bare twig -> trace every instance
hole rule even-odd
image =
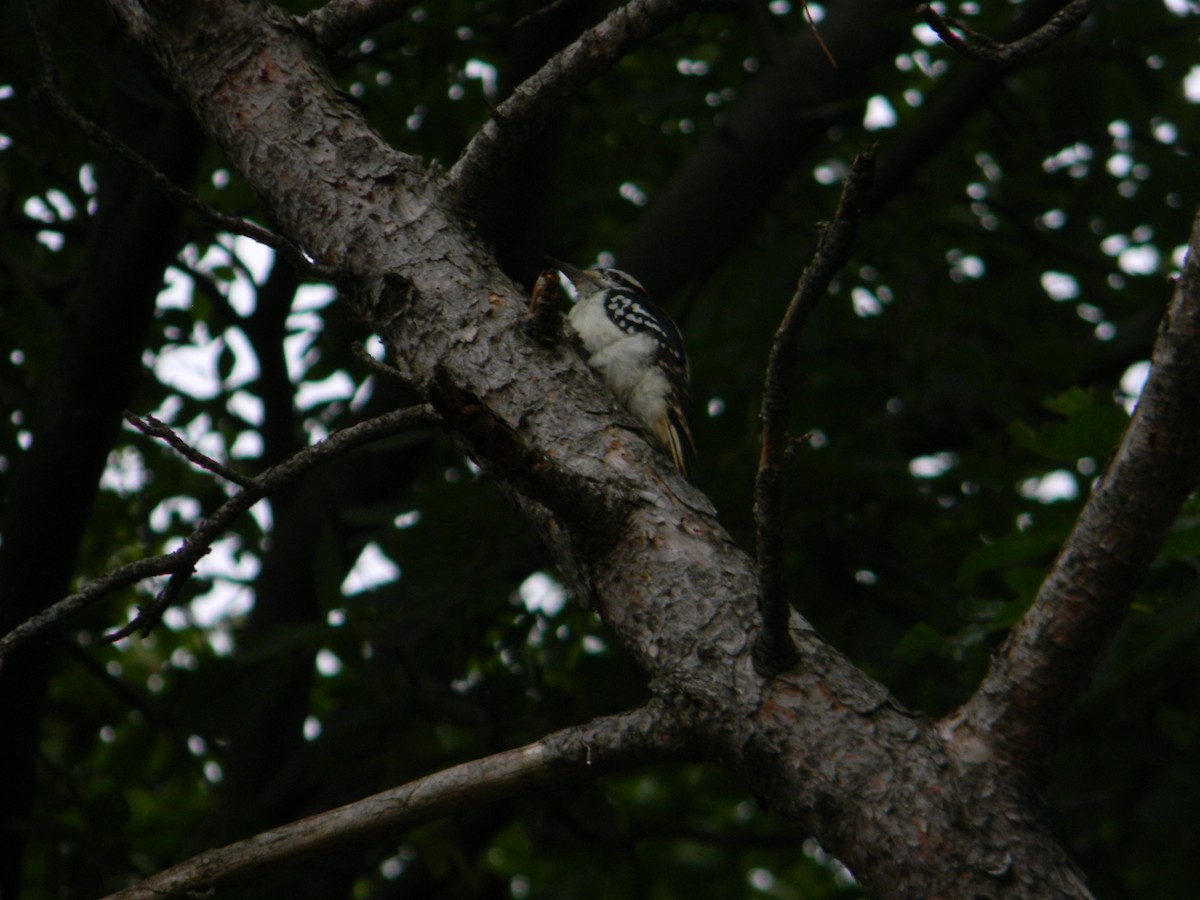
[[[145,435],[162,440],[191,462],[198,466],[242,487],[249,487],[254,480],[235,471],[190,446],[167,425],[153,416],[140,417],[126,410],[123,418]]]
[[[608,70],[625,56],[694,8],[688,0],[630,0],[553,57],[536,73],[516,88],[511,96],[501,103],[487,123],[476,133],[447,175],[447,183],[465,205],[472,205],[485,193],[501,166],[527,142],[539,133],[569,99],[591,81]]]
[[[143,637],[148,636],[151,630],[160,623],[164,614],[177,600],[185,586],[195,572],[194,566],[182,566],[172,571],[166,584],[150,604],[138,607],[138,614],[124,626],[101,637],[98,643],[106,645],[115,643],[140,631]],[[207,554],[211,548],[206,546],[203,550],[203,554]]]
[[[1096,5],[1097,0],[1071,0],[1043,25],[1024,37],[1006,43],[1000,42],[972,30],[956,19],[939,14],[927,4],[917,6],[917,13],[949,47],[968,59],[993,65],[1014,65],[1042,51],[1078,26]]]
[[[225,214],[205,203],[194,194],[174,183],[150,161],[111,133],[76,110],[59,87],[55,60],[51,46],[33,0],[26,0],[25,5],[42,69],[42,78],[32,95],[46,98],[57,115],[80,131],[89,139],[141,171],[160,192],[194,212],[211,225],[221,229],[248,237],[275,250],[287,259],[304,277],[332,280],[334,273],[315,264],[304,255],[303,251],[288,239],[246,220]]]
[[[387,834],[393,835],[432,820],[486,803],[583,782],[609,772],[667,758],[676,758],[686,750],[680,731],[659,706],[654,704],[555,732],[529,745],[459,765],[329,811],[276,828],[219,849],[207,851],[110,896],[107,900],[156,900],[207,893],[352,842],[361,842]]]
[[[167,607],[158,604],[165,596],[168,602],[175,597],[191,575],[197,562],[209,552],[211,545],[235,519],[262,498],[278,490],[334,456],[379,438],[402,431],[433,425],[439,421],[431,407],[423,405],[394,411],[337,431],[321,442],[298,452],[249,481],[191,533],[175,551],[121,566],[109,572],[27,620],[0,639],[0,665],[14,649],[31,638],[63,622],[108,594],[153,576],[170,575],[172,580],[153,604],[141,611],[123,631],[127,634],[152,627]]]
[[[810,9],[806,0],[801,0],[804,12],[816,42],[832,68],[837,69],[837,63],[835,58],[821,36],[815,19]]]
[[[378,27],[399,17],[402,13],[416,4],[419,0],[331,0],[304,16],[294,18],[297,24],[309,32],[320,47],[327,52],[334,50],[351,41],[359,38]]]
[[[531,13],[520,18],[513,25],[514,30],[521,28],[538,19],[544,16],[554,14],[565,8],[573,4],[578,4],[581,0],[552,0],[550,2]]]
[[[1152,357],[1151,372],[1130,423],[1028,611],[993,658],[990,671],[970,701],[946,722],[947,732],[992,745],[1008,759],[1025,763],[1027,772],[1036,773],[1049,757],[1063,719],[1090,677],[1182,505],[1200,478],[1200,329],[1200,215],[1189,238],[1187,262],[1162,321]]]
[[[787,421],[792,401],[799,335],[806,321],[836,274],[847,262],[854,242],[860,208],[869,190],[874,171],[875,152],[867,151],[854,158],[833,222],[822,225],[814,258],[801,275],[798,285],[774,339],[766,374],[762,407],[762,447],[755,487],[755,511],[759,598],[762,629],[755,646],[754,661],[761,674],[768,675],[784,670],[795,660],[796,651],[789,634],[790,609],[784,583],[782,511],[782,478],[788,455]]]
[[[413,386],[413,380],[393,366],[372,356],[361,342],[354,342],[351,349],[354,356],[369,369],[382,377],[398,381],[410,388]]]
[[[180,253],[171,265],[188,275],[193,281],[196,288],[213,306],[221,321],[245,327],[247,319],[237,312],[219,286],[216,278],[211,273],[202,271],[183,260]],[[230,256],[236,260],[236,255],[231,252]]]

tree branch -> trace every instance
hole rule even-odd
[[[230,216],[205,203],[191,192],[180,187],[155,167],[153,163],[107,130],[81,114],[59,88],[56,64],[51,46],[33,0],[26,0],[25,7],[42,69],[41,81],[34,90],[34,94],[43,96],[58,116],[81,132],[91,141],[109,151],[144,173],[158,191],[198,215],[205,221],[218,228],[248,237],[279,252],[301,273],[308,277],[327,279],[333,274],[316,265],[304,255],[303,251],[285,237],[239,217]]]
[[[916,12],[950,48],[968,59],[992,65],[1004,66],[1016,64],[1042,51],[1080,25],[1096,4],[1097,0],[1071,0],[1041,27],[1021,38],[1005,43],[973,31],[956,19],[940,14],[927,4],[918,5]],[[959,37],[960,30],[965,37]]]
[[[185,442],[167,425],[153,416],[140,417],[130,412],[125,412],[125,419],[145,435],[162,440],[193,464],[241,487],[248,487],[253,483],[253,479],[241,474],[195,449]]]
[[[783,475],[789,452],[787,427],[794,391],[798,342],[805,323],[833,279],[849,258],[856,234],[859,211],[871,187],[875,158],[873,150],[854,157],[833,222],[821,225],[814,258],[801,275],[798,286],[774,338],[766,372],[762,405],[762,446],[755,486],[754,504],[760,613],[763,627],[754,649],[755,665],[764,676],[784,670],[794,662],[797,654],[788,632],[790,610],[784,578]]]
[[[935,90],[928,93],[921,113],[889,138],[886,152],[880,160],[874,188],[865,205],[865,211],[875,212],[881,209],[894,197],[909,186],[915,175],[933,162],[943,147],[983,110],[990,108],[991,96],[1002,86],[1015,67],[1015,63],[1006,67],[990,66],[972,67],[954,79],[946,80]],[[1032,31],[1039,31],[1053,14],[1051,4],[1044,0],[1031,0],[1020,6],[1012,21],[1003,31],[1000,40],[1015,44]]]
[[[447,175],[447,183],[465,205],[472,206],[487,191],[501,166],[543,129],[569,98],[620,61],[623,57],[692,10],[693,5],[685,0],[630,0],[553,57],[536,73],[516,88],[512,94],[496,108],[492,117],[471,140]]]
[[[1184,501],[1200,479],[1200,331],[1200,215],[1189,238],[1187,262],[1162,321],[1152,357],[1152,367],[1135,412],[1119,444],[1028,611],[993,658],[991,669],[974,696],[949,722],[952,729],[963,727],[966,733],[993,743],[1001,753],[1026,764],[1031,771],[1047,761],[1062,721],[1090,677]]]
[[[680,732],[657,704],[653,704],[555,732],[529,745],[458,765],[398,787],[263,833],[216,850],[207,851],[110,896],[107,900],[157,900],[215,890],[249,879],[264,872],[352,842],[362,842],[407,830],[429,821],[486,803],[589,780],[609,772],[664,758],[676,758],[686,751]]]
[[[439,420],[430,406],[397,410],[337,431],[321,442],[298,452],[254,478],[246,480],[241,490],[222,504],[212,516],[206,519],[172,552],[133,562],[114,569],[22,623],[0,639],[0,668],[9,654],[23,643],[68,619],[110,593],[153,576],[170,575],[171,579],[153,603],[141,610],[130,623],[106,639],[112,641],[141,629],[144,633],[154,626],[194,571],[195,564],[209,552],[211,545],[235,519],[261,499],[287,485],[334,456],[382,437],[402,431],[436,424]]]
[[[767,66],[738,88],[738,101],[722,110],[718,124],[696,146],[666,183],[659,187],[615,253],[624,268],[637,274],[652,296],[665,297],[687,285],[705,281],[739,246],[797,171],[811,168],[814,154],[825,150],[829,128],[839,124],[851,129],[863,120],[863,97],[874,92],[879,67],[888,67],[911,38],[904,19],[911,16],[912,4],[901,0],[845,0],[826,6],[827,16],[820,22],[822,37],[836,55],[838,68],[833,70],[811,32],[804,29],[780,41]],[[813,220],[828,214],[820,210],[811,214]]]
[[[335,50],[343,45],[364,35],[383,24],[398,18],[403,12],[416,4],[419,0],[331,0],[326,4],[295,20],[299,26],[309,32],[320,47],[327,52]]]
[[[128,29],[161,65],[166,78],[270,208],[281,228],[318,257],[353,271],[362,290],[343,295],[422,390],[441,389],[440,402],[457,420],[450,428],[466,443],[497,440],[520,468],[547,460],[570,471],[572,486],[624,504],[620,538],[599,551],[587,538],[588,523],[546,514],[550,495],[528,496],[526,490],[558,489],[497,467],[506,489],[545,538],[562,573],[586,596],[649,679],[655,695],[688,720],[689,749],[738,773],[767,806],[803,824],[877,893],[916,896],[1079,896],[1077,871],[1026,794],[1005,790],[1012,779],[1001,766],[987,785],[961,778],[953,746],[921,718],[906,714],[881,686],[809,630],[791,629],[803,662],[771,680],[757,675],[751,660],[752,637],[760,630],[755,569],[692,486],[656,479],[649,446],[612,420],[613,404],[575,354],[546,352],[521,327],[526,300],[499,268],[460,209],[420,161],[390,148],[333,89],[312,50],[267,2],[130,5],[124,0],[109,0]],[[230,42],[255,50],[231,59]]]

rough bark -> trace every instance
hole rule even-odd
[[[984,736],[1010,756],[1045,765],[1053,748],[1058,724],[1074,704],[1111,639],[1133,593],[1162,544],[1167,531],[1196,482],[1200,455],[1200,417],[1195,416],[1195,399],[1200,396],[1200,249],[1200,221],[1198,217],[1188,243],[1189,257],[1161,325],[1152,360],[1152,369],[1131,421],[1029,610],[1001,647],[978,692],[963,709],[963,732]]]
[[[469,230],[462,212],[448,203],[437,175],[384,143],[333,89],[313,49],[277,10],[254,2],[140,6],[113,0],[130,33],[155,58],[202,125],[266,202],[283,231],[321,263],[342,272],[347,302],[384,338],[399,366],[450,420],[452,435],[501,483],[542,534],[577,593],[603,617],[648,676],[661,705],[689,736],[689,749],[737,771],[768,807],[805,825],[879,897],[1088,897],[1082,877],[1052,836],[1024,771],[983,733],[965,736],[901,709],[888,693],[793,616],[798,664],[772,680],[757,675],[750,658],[757,627],[755,566],[722,529],[706,499],[650,450],[573,353],[538,346],[518,324],[525,301]]]

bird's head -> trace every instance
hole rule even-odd
[[[598,291],[613,290],[646,295],[645,289],[637,279],[625,272],[614,268],[599,268],[580,269],[560,261],[548,258],[549,262],[573,283],[581,299]]]

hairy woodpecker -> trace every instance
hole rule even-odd
[[[588,355],[588,364],[599,372],[617,399],[648,431],[658,445],[667,450],[680,473],[691,479],[695,448],[688,424],[691,411],[688,362],[680,332],[667,313],[650,300],[644,288],[633,276],[611,267],[581,270],[553,259],[549,261],[574,284],[579,298],[568,314],[568,321],[578,335]]]

